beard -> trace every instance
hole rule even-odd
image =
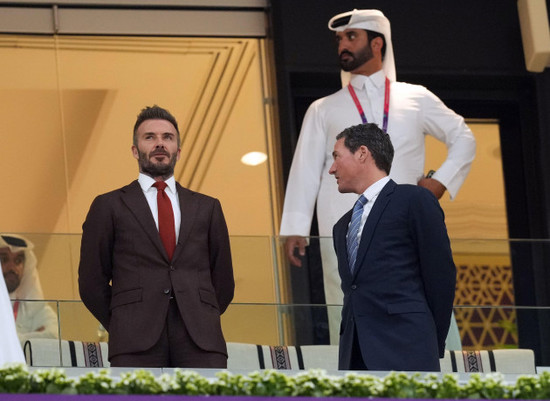
[[[340,54],[340,65],[341,69],[347,72],[350,72],[355,70],[373,58],[373,54],[369,42],[363,49],[361,49],[355,53],[353,53],[347,50],[343,50]],[[344,59],[341,57],[344,55],[350,56],[348,58]]]
[[[171,155],[165,151],[155,151],[148,154],[143,152],[138,149],[138,154],[139,156],[138,163],[140,171],[141,172],[153,178],[157,177],[161,177],[164,179],[171,177],[174,173],[174,169],[177,159],[177,152]],[[152,162],[151,159],[155,154],[161,154],[165,155],[169,157],[169,163],[157,162]]]
[[[15,273],[10,271],[4,274],[4,278],[8,292],[9,293],[13,293],[19,286],[21,281],[19,276]]]

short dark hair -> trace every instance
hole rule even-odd
[[[360,146],[366,146],[372,155],[378,169],[385,171],[389,175],[394,155],[394,149],[389,135],[373,123],[354,125],[347,128],[337,135],[336,140],[344,138],[344,144],[353,154],[358,150]]]
[[[382,45],[381,52],[382,60],[384,60],[386,51],[386,43],[385,36],[381,33],[370,30],[365,30],[367,33],[368,44],[370,45],[371,41],[376,38],[379,37],[381,38],[383,42],[383,47]]]
[[[163,108],[156,105],[148,106],[141,110],[137,117],[134,127],[133,134],[133,144],[137,146],[137,129],[144,121],[149,120],[156,119],[165,120],[171,123],[175,127],[177,134],[177,142],[178,148],[180,145],[180,138],[178,126],[177,122],[174,116],[167,110]]]

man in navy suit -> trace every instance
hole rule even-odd
[[[339,134],[333,152],[334,161],[329,171],[337,180],[339,192],[352,192],[361,195],[354,208],[344,215],[334,226],[333,235],[344,297],[340,335],[339,370],[373,370],[440,371],[439,359],[444,356],[445,340],[449,327],[455,291],[456,273],[442,210],[435,196],[424,188],[412,185],[398,185],[388,177],[394,152],[390,137],[375,124],[363,124],[348,128]]]

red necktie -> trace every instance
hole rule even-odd
[[[159,226],[159,233],[164,246],[170,260],[172,259],[173,254],[176,244],[176,240],[174,222],[174,216],[172,206],[169,198],[165,191],[167,184],[163,181],[159,181],[152,184],[157,190],[158,220]]]

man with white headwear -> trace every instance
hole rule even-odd
[[[58,338],[58,327],[57,316],[50,306],[45,302],[36,267],[38,261],[33,251],[34,245],[27,239],[21,236],[13,234],[0,234],[0,258],[3,276],[12,304],[12,313],[15,319],[18,338],[23,345],[26,340],[33,338]]]
[[[0,280],[0,327],[2,327],[2,339],[0,342],[0,368],[6,363],[23,363],[25,362],[21,346],[17,337],[12,309],[7,289],[3,277]]]
[[[375,123],[390,135],[396,153],[389,177],[399,184],[416,184],[431,190],[439,200],[447,190],[452,200],[466,178],[475,155],[475,138],[462,117],[445,106],[442,101],[424,87],[396,81],[396,73],[389,20],[378,10],[354,10],[331,17],[328,27],[335,32],[342,75],[343,88],[333,94],[315,101],[306,112],[293,160],[287,184],[280,234],[288,237],[284,246],[291,263],[300,267],[302,261],[295,255],[305,256],[305,237],[309,235],[315,203],[320,237],[331,237],[334,224],[355,204],[358,195],[338,193],[336,181],[328,175],[336,136],[347,127],[362,123]],[[342,305],[342,294],[331,240],[321,238],[321,252],[326,304]],[[440,167],[424,176],[425,148],[424,135],[431,135],[446,145],[448,153],[446,159]],[[337,343],[338,329],[334,323],[339,313],[334,308],[329,310],[329,320],[331,343]],[[452,325],[446,345],[450,349],[460,349],[460,341],[455,321]]]

